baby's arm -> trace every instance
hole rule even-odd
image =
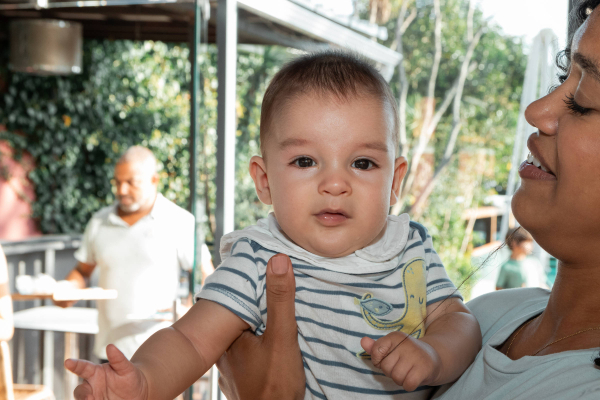
[[[477,321],[460,299],[456,298],[450,298],[445,301],[439,301],[427,306],[426,333],[422,339],[416,339],[401,332],[393,332],[376,341],[369,338],[363,338],[361,342],[364,349],[370,354],[374,365],[381,368],[383,372],[406,390],[411,391],[422,385],[435,386],[455,381],[467,368],[473,361],[481,347],[482,338],[479,325]]]
[[[64,366],[86,380],[75,390],[76,398],[100,400],[109,399],[141,399],[145,400],[164,399],[173,399],[198,379],[214,364],[230,345],[249,325],[222,305],[206,300],[200,300],[177,322],[172,327],[160,330],[150,337],[138,350],[129,362],[119,354],[115,357],[114,348],[109,352],[109,361],[116,361],[115,366],[107,365],[97,365],[81,360],[67,360]]]

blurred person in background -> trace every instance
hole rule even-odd
[[[115,165],[114,180],[116,191],[116,204],[102,209],[93,215],[85,230],[81,246],[74,255],[79,264],[64,278],[79,288],[85,288],[94,269],[99,268],[99,286],[105,289],[117,289],[118,299],[97,302],[99,332],[95,338],[94,353],[102,361],[107,359],[105,347],[112,342],[129,358],[148,337],[158,330],[170,326],[173,320],[159,319],[159,313],[171,311],[177,295],[181,270],[190,271],[194,261],[194,239],[195,221],[193,215],[171,202],[158,192],[159,179],[156,158],[149,149],[139,146],[128,148]],[[210,261],[202,264],[203,275],[209,275],[214,269]],[[71,306],[75,302],[54,302],[61,307]]]
[[[531,234],[521,227],[517,227],[509,230],[506,236],[506,244],[511,251],[510,257],[501,267],[496,285],[496,290],[523,287],[542,287],[547,288],[546,279],[546,275],[540,262],[536,259],[528,256],[532,255],[534,242]]]

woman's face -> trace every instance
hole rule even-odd
[[[565,263],[585,263],[591,252],[582,249],[597,248],[600,238],[600,39],[600,7],[597,8],[574,36],[572,47],[571,69],[568,79],[550,94],[530,105],[525,114],[527,121],[539,130],[529,137],[527,145],[535,160],[529,159],[534,165],[525,162],[521,165],[520,172],[522,182],[512,201],[513,211],[517,220],[531,233],[539,244],[551,254]]]

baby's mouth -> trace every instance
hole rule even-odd
[[[350,217],[343,210],[325,209],[314,215],[320,221],[324,224],[329,226],[333,226],[338,225],[345,221]]]
[[[320,211],[317,215],[321,215],[330,214],[334,215],[335,214],[340,215],[345,217],[349,217],[347,213],[344,210],[340,209],[334,209],[328,208]]]

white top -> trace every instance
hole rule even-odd
[[[426,306],[449,297],[460,297],[433,247],[431,238],[424,227],[409,220],[408,216],[389,216],[386,232],[378,242],[345,257],[327,258],[312,254],[290,241],[282,232],[273,214],[269,218],[258,221],[257,225],[226,235],[222,240],[221,251],[223,262],[206,281],[198,297],[217,302],[247,322],[256,335],[261,335],[267,326],[266,269],[268,260],[277,253],[288,254],[292,261],[296,282],[295,307],[299,344],[304,363],[306,382],[305,399],[312,399],[425,399],[432,389],[428,387],[421,387],[413,393],[408,393],[377,369],[360,347],[360,339],[365,336],[377,339],[393,331],[401,331],[419,338],[425,334],[422,323],[426,315]]]
[[[576,399],[581,400],[600,400],[600,370],[594,366],[593,359],[598,356],[598,348],[569,351],[541,356],[526,356],[514,361],[496,349],[500,345],[520,326],[526,321],[542,312],[547,304],[550,292],[539,288],[518,288],[498,291],[481,296],[469,302],[468,306],[479,321],[483,337],[483,347],[472,364],[457,382],[453,384],[439,400],[459,400],[467,399],[490,400],[529,400],[533,399],[556,400]],[[448,389],[446,385],[441,390]]]
[[[106,359],[105,346],[113,342],[129,359],[146,338],[157,330],[170,325],[168,322],[157,322],[151,318],[159,310],[171,309],[177,293],[180,269],[188,270],[192,267],[194,256],[194,217],[188,212],[158,194],[152,210],[149,214],[130,226],[119,217],[115,206],[106,207],[94,214],[86,227],[81,246],[75,254],[77,260],[84,263],[94,265],[99,269],[99,286],[108,289],[117,289],[118,299],[97,301],[99,332],[95,340],[94,353],[100,358]]]

